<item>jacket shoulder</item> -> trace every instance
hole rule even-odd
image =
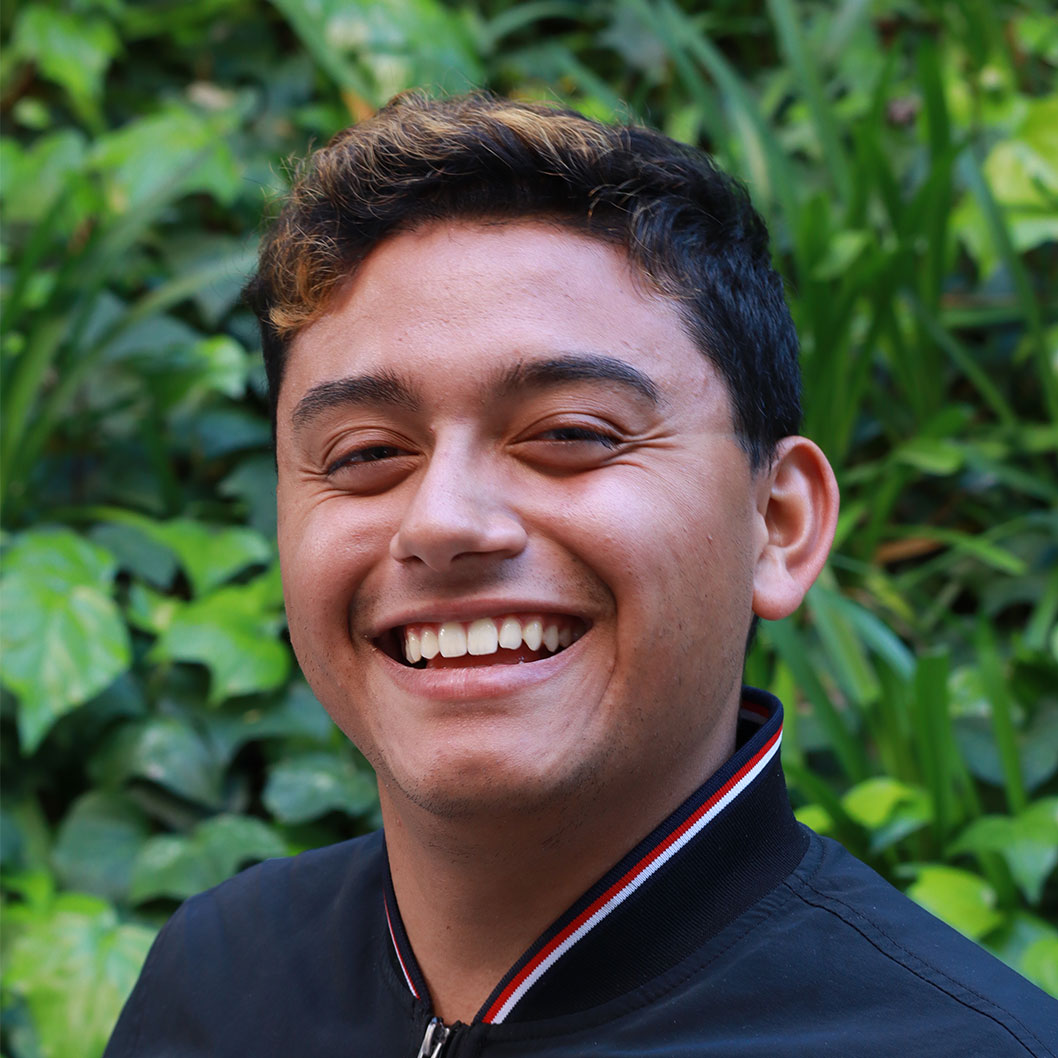
[[[894,1017],[918,1017],[927,1009],[935,1011],[938,1027],[948,1019],[954,1032],[964,1026],[970,1034],[997,1032],[1012,1045],[1006,1053],[1053,1057],[1058,1051],[1058,1002],[974,943],[920,907],[834,841],[812,834],[805,858],[784,884],[801,906],[805,935],[839,956],[842,974],[859,979],[861,986],[904,998],[910,1006],[893,1005]],[[819,950],[824,962],[834,960]]]

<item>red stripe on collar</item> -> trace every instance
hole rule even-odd
[[[392,945],[407,985],[413,996],[417,999],[421,998],[413,982],[407,966],[401,954],[399,945],[396,938],[389,909],[389,902],[384,893],[384,906],[387,924]]]
[[[733,801],[766,767],[779,748],[782,731],[780,726],[755,755],[694,812],[542,948],[512,979],[481,1017],[483,1022],[499,1024],[508,1016],[522,997],[552,964],[583,938]],[[754,720],[768,719],[769,711],[754,704],[750,711]]]
[[[604,892],[537,951],[515,975],[476,1020],[494,1024],[502,1023],[525,995],[550,967],[587,935],[745,791],[767,767],[778,751],[781,743],[782,727],[781,722],[752,756],[682,822],[667,834]],[[424,998],[414,984],[414,974],[402,952],[391,916],[388,898],[384,898],[386,919],[392,945],[409,991],[417,999]],[[740,704],[739,718],[761,727],[774,717],[773,708],[745,697]],[[414,955],[409,953],[409,957],[414,967]]]

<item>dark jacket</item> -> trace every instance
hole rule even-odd
[[[954,1058],[1058,1055],[1058,1003],[903,896],[837,844],[798,825],[790,810],[778,757],[782,706],[768,694],[747,691],[742,713],[740,749],[724,767],[564,914],[510,970],[469,1025],[434,1026],[427,992],[396,908],[381,833],[253,868],[186,903],[161,932],[109,1045],[105,1057],[212,1058],[415,1058],[420,1054],[493,1058],[581,1056],[748,1056],[811,1055]]]

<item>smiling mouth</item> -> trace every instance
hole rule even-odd
[[[584,635],[588,627],[585,621],[572,615],[550,614],[508,614],[469,621],[448,621],[436,623],[413,623],[393,628],[375,640],[375,645],[390,657],[407,666],[417,668],[447,668],[535,662],[556,655]]]

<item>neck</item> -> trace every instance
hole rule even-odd
[[[668,774],[662,790],[653,790],[629,776],[622,791],[599,791],[588,801],[578,801],[575,811],[567,801],[555,811],[509,812],[481,817],[441,818],[382,788],[381,797],[390,869],[401,918],[428,987],[435,1013],[446,1022],[470,1022],[502,977],[533,942],[573,902],[700,785],[729,756],[731,745],[680,783]]]

